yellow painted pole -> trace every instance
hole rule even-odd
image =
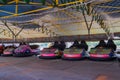
[[[18,5],[16,3],[15,14],[13,15],[18,16]]]
[[[18,4],[19,0],[15,0],[16,4]]]
[[[60,4],[59,3],[59,0],[56,0],[56,5]]]
[[[14,16],[18,16],[18,4],[19,0],[15,0],[16,4],[15,12]]]

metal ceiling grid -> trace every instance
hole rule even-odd
[[[107,14],[111,17],[113,18],[117,18],[120,17],[120,0],[113,0],[110,2],[104,3],[94,6],[97,7],[98,11],[99,9],[103,12],[100,13],[104,13]]]

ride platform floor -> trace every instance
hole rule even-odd
[[[95,61],[86,60],[76,61],[69,61],[58,59],[52,60],[48,60],[40,59],[35,56],[31,56],[33,57],[22,57],[18,58],[14,57],[0,57],[0,80],[120,80],[120,67],[118,62],[116,61],[101,62]]]

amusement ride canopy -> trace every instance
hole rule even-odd
[[[119,40],[120,26],[120,0],[0,0],[0,40],[3,42],[7,42],[23,40],[30,41],[52,41],[61,39],[70,41],[75,39],[82,40],[82,39],[89,40],[94,40],[103,39],[114,38],[117,36]]]

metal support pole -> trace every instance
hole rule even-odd
[[[83,10],[83,16],[87,27],[88,33],[88,39],[90,39],[90,31],[88,23],[84,12]]]
[[[94,15],[92,15],[92,19],[90,25],[88,24],[85,14],[85,9],[88,13],[86,6],[87,5],[82,5],[84,6],[80,6],[82,11],[83,16],[87,27],[88,33],[88,38],[90,41],[90,32],[94,19]],[[93,7],[91,11],[91,13],[90,11],[88,15],[93,13],[94,9]],[[95,13],[96,13],[96,12],[95,11]]]
[[[16,37],[17,36],[13,35],[13,42],[16,42]]]
[[[20,30],[15,36],[17,37],[22,31],[24,29],[24,25]]]
[[[6,21],[2,21],[5,25],[10,31],[12,34],[12,35],[16,35],[15,34],[7,24],[7,22]]]
[[[16,37],[20,34],[20,31],[21,33],[24,28],[24,26],[21,28],[19,32],[15,34],[14,30],[13,32],[12,29],[8,26],[6,21],[2,21],[12,34],[13,41],[15,42],[16,41]]]

